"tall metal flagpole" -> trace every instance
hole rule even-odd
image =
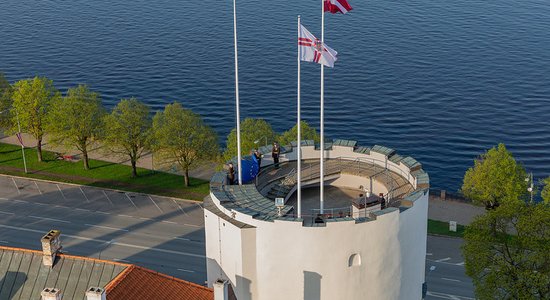
[[[234,41],[235,63],[235,82],[236,104],[236,112],[237,144],[238,160],[237,164],[238,180],[239,185],[242,185],[242,174],[241,159],[242,161],[241,153],[241,149],[240,126],[240,115],[239,94],[239,90],[238,67],[238,60],[237,37],[237,29],[236,6],[236,0],[233,0],[234,24]]]
[[[298,210],[297,217],[301,219],[301,60],[300,45],[297,41],[298,49],[298,53],[297,62],[298,66],[297,83],[297,212]],[[298,16],[298,37],[300,37],[300,27],[301,23],[300,16]]]
[[[324,212],[324,149],[324,102],[324,66],[325,65],[321,64],[321,83],[320,106],[320,167],[320,213],[323,214]],[[322,17],[321,46],[321,56],[324,49],[324,0],[321,0],[322,11]]]

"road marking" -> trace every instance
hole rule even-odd
[[[161,213],[164,213],[162,210],[156,203],[150,195],[148,195],[148,197],[154,204],[159,210]]]
[[[89,212],[91,211],[87,209],[77,208],[73,208],[76,210]]]
[[[112,260],[119,262],[130,263],[130,261],[123,259],[113,258]]]
[[[67,200],[64,194],[59,185],[60,184],[56,184],[56,185],[62,196],[64,200]]]
[[[104,229],[115,230],[128,232],[130,230],[118,228],[107,226],[98,225],[88,224],[84,224],[87,226],[95,227]]]
[[[464,262],[460,262],[460,263],[455,264],[457,265],[462,266],[466,263]]]
[[[447,261],[451,259],[452,258],[448,257],[446,258],[435,260],[435,262],[443,262]]]
[[[11,178],[15,186],[19,196],[21,193],[21,192],[18,186],[17,185],[17,184],[14,178],[12,176]]]
[[[192,273],[196,272],[192,270],[181,269],[176,269],[179,271],[191,273]]]
[[[33,181],[41,196],[43,194],[38,185],[36,181]]]
[[[199,228],[201,228],[204,226],[191,224],[183,223],[183,225],[188,226]]]
[[[104,195],[108,200],[113,207],[114,205],[112,201],[105,191],[106,190],[102,190],[102,191]]]
[[[154,219],[143,217],[139,217],[139,219],[146,220],[152,220]]]
[[[51,218],[42,217],[29,215],[28,217],[31,218],[40,219],[45,220],[58,222],[65,223],[72,223],[69,221],[63,220]]]
[[[94,212],[96,213],[108,215],[110,215],[110,213],[109,212],[95,211]]]
[[[129,193],[124,193],[129,201],[131,202],[136,209],[138,208],[134,202],[133,201],[128,194]]]
[[[162,221],[163,223],[174,224],[178,224],[178,223],[171,221]]]
[[[430,259],[426,258],[426,261],[430,261],[431,262],[445,264],[455,266],[464,267],[464,262],[458,263],[454,263],[443,261]],[[444,260],[446,260],[445,258]]]
[[[80,190],[84,196],[86,200],[86,202],[90,203],[88,202],[90,202],[87,196],[81,187],[79,187]]]
[[[434,254],[430,253],[426,253],[427,256],[432,256]]]
[[[184,215],[189,216],[181,207],[173,198],[172,200],[176,205],[178,208]]]
[[[9,244],[9,242],[7,241],[1,241],[0,239],[0,244]]]
[[[192,241],[190,239],[177,237],[173,237],[173,239],[181,240],[186,241]]]
[[[13,215],[16,213],[8,212],[0,211],[1,214],[6,214]]]
[[[158,248],[154,247],[150,247],[118,242],[111,242],[106,240],[90,238],[79,236],[67,234],[62,235],[66,238],[71,238],[84,240],[88,241],[92,241],[98,243],[109,243],[112,245],[114,245],[143,250],[152,251],[163,253],[172,254],[204,259],[207,256],[197,254],[179,251]],[[41,230],[32,229],[13,226],[5,225],[0,224],[0,227],[15,230],[37,233],[43,234],[44,232]]]
[[[443,277],[440,279],[444,280],[456,282],[462,282],[460,280],[448,278]]]
[[[126,217],[135,218],[132,216],[122,214],[118,214],[118,216]]]
[[[463,296],[461,296],[449,294],[437,292],[434,292],[428,291],[426,295],[442,299],[455,300],[475,300],[474,298]]]

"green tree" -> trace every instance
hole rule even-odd
[[[276,134],[269,123],[263,119],[246,118],[240,123],[241,135],[241,155],[248,155],[252,149],[263,146],[266,142],[269,144],[275,142]],[[229,160],[237,155],[237,140],[236,129],[234,128],[229,134],[226,141],[227,148],[224,153],[224,159]]]
[[[316,132],[315,128],[311,127],[305,121],[301,121],[301,140],[313,140],[317,144],[320,140],[319,134]],[[279,138],[279,143],[283,145],[290,145],[290,143],[297,140],[297,125],[294,125],[292,128],[282,134]]]
[[[21,130],[33,136],[37,142],[37,149],[38,161],[42,162],[42,143],[45,131],[46,116],[51,102],[60,98],[60,94],[57,89],[53,86],[53,81],[44,77],[35,77],[31,79],[20,80],[13,85],[12,96],[12,108],[10,112],[12,132],[17,132],[18,118],[21,126]]]
[[[47,117],[47,129],[51,136],[52,143],[76,148],[82,153],[83,157],[84,169],[89,170],[88,148],[100,137],[102,130],[102,123],[105,112],[98,93],[92,91],[85,85],[80,85],[76,87],[68,89],[66,96],[53,101]]]
[[[512,155],[503,144],[499,144],[498,147],[494,147],[474,161],[474,166],[468,169],[464,177],[462,192],[464,196],[470,199],[476,204],[483,205],[488,209],[492,209],[506,202],[522,201],[526,199],[527,191],[526,173],[523,167],[516,162]]]
[[[184,109],[180,103],[174,103],[166,106],[163,112],[157,112],[153,119],[153,149],[155,153],[159,153],[160,157],[164,162],[175,163],[184,171],[185,186],[189,186],[189,170],[203,162],[216,158],[219,152],[219,148],[215,131],[204,123],[201,116],[188,109]]]
[[[137,177],[137,169],[136,164],[148,147],[148,139],[152,125],[152,121],[149,115],[150,111],[148,106],[134,98],[122,99],[113,110],[110,114],[105,117],[105,133],[104,140],[105,144],[110,151],[116,154],[125,156],[129,158],[132,166],[132,177]]]
[[[477,299],[550,299],[550,206],[544,203],[534,205],[523,202],[514,202],[504,204],[475,219],[466,229],[464,238],[465,242],[462,250],[465,258],[465,266],[467,275],[473,279]]]
[[[5,77],[3,73],[0,73],[0,128],[5,128],[9,127],[10,122],[9,121],[9,111],[11,107],[12,103],[11,95],[12,91],[12,87],[8,81]]]
[[[541,192],[541,195],[544,202],[550,204],[550,177],[548,177],[543,180],[544,186]]]

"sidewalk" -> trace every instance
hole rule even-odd
[[[449,221],[455,221],[459,224],[464,225],[469,225],[473,220],[476,216],[481,215],[485,213],[485,208],[473,205],[474,204],[448,200],[442,200],[438,197],[434,197],[430,196],[429,201],[428,218],[430,219],[448,222]]]
[[[115,156],[111,153],[99,145],[90,148],[88,155],[90,159],[100,160],[128,165],[130,165],[129,161],[126,157]],[[174,173],[173,169],[169,166],[160,164],[158,161],[153,161],[153,156],[151,153],[147,153],[138,160],[137,166],[141,168],[160,170],[165,172]],[[214,163],[210,163],[189,171],[190,176],[193,177],[209,181],[214,173],[216,164]],[[50,144],[45,140],[43,143],[43,150],[61,153],[65,155],[81,156],[81,153],[77,150],[72,149],[68,150],[63,147],[57,147]],[[19,145],[16,135],[10,136],[5,136],[1,130],[0,133],[0,142],[10,144]],[[36,141],[33,137],[27,134],[22,134],[22,138],[25,146],[31,148],[35,147]],[[177,174],[181,174],[178,171]]]

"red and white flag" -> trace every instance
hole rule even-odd
[[[298,39],[298,43],[300,47],[300,60],[305,61],[318,63],[324,65],[328,67],[334,67],[334,63],[337,59],[337,52],[323,43],[312,34],[302,25],[300,25],[300,30]]]
[[[333,14],[340,13],[344,14],[352,10],[352,8],[349,3],[345,0],[324,0],[324,10],[325,12],[329,12]]]

